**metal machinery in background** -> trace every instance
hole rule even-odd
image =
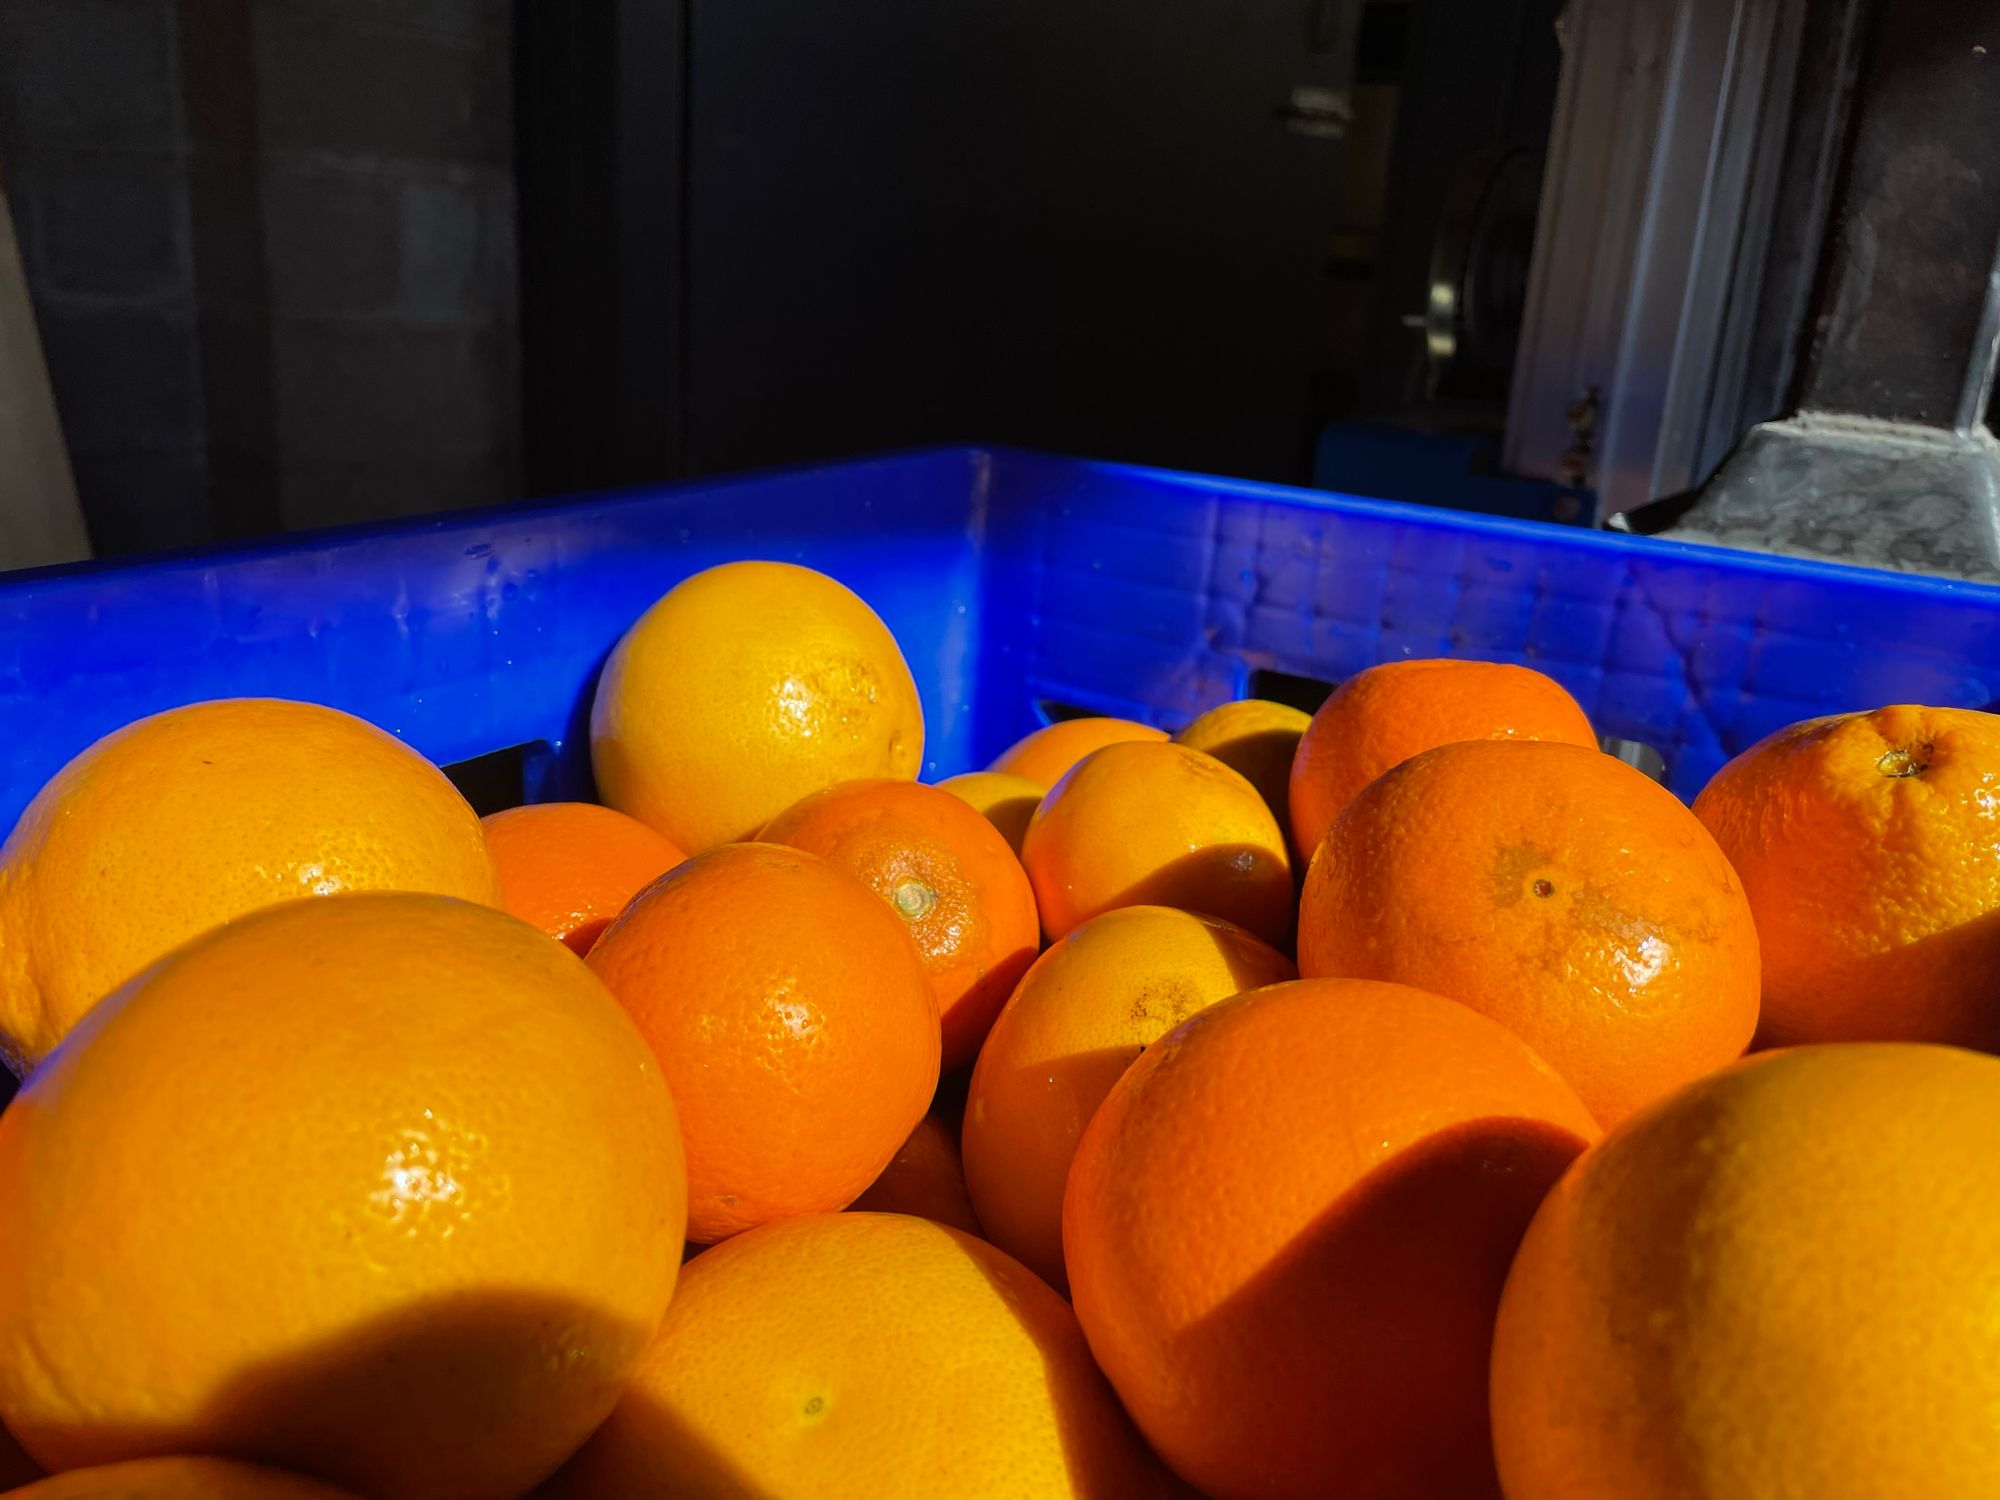
[[[1982,579],[2000,579],[2000,453],[1987,426],[2000,321],[2000,0],[1571,0],[1563,18],[1564,67],[1541,202],[1534,263],[1510,400],[1503,466],[1514,472],[1593,488],[1604,522],[1623,529]]]

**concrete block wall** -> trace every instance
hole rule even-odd
[[[0,0],[0,152],[79,487],[98,550],[111,553],[270,530],[381,518],[516,497],[521,484],[512,147],[511,8],[506,0]]]
[[[50,376],[94,547],[106,553],[208,540],[212,534],[187,190],[188,139],[182,115],[174,0],[0,0],[0,159]]]
[[[293,527],[412,513],[513,498],[520,488],[519,376],[512,156],[510,7],[502,0],[267,0],[256,8],[256,70],[260,94],[258,167],[269,284],[282,517]]]

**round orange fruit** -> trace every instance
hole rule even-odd
[[[924,1218],[976,1236],[982,1233],[968,1196],[957,1133],[935,1110],[925,1115],[876,1181],[850,1205],[852,1211],[899,1213]]]
[[[985,771],[962,774],[937,783],[939,789],[958,797],[982,815],[1000,833],[1017,856],[1028,824],[1047,787],[1012,773]]]
[[[2000,725],[2000,716],[1972,710],[1897,706],[1798,723],[1769,737],[1724,766],[1693,804],[1742,879],[1761,938],[1763,974],[1762,1040],[1770,1045],[1859,1040],[1934,1041],[2000,1051]]]
[[[1244,776],[1262,796],[1282,828],[1289,828],[1289,778],[1301,739],[1312,719],[1298,708],[1266,700],[1246,699],[1219,705],[1202,714],[1174,736],[1175,742],[1211,755]]]
[[[351,715],[312,704],[262,698],[199,703],[139,720],[82,751],[37,794],[0,850],[0,1058],[20,1074],[44,1056],[94,1003],[171,948],[221,923],[283,900],[351,891],[408,889],[493,903],[499,890],[474,811],[438,769],[394,737]]]
[[[1068,1305],[1017,1263],[982,1241],[931,1222],[899,1215],[853,1213],[800,1218],[750,1231],[694,1259],[632,1389],[607,1422],[549,1488],[548,1500],[617,1500],[654,1495],[851,1495],[893,1500],[1096,1497],[1125,1500],[1175,1493],[1093,1364]]]
[[[1445,994],[1508,1026],[1560,1072],[1605,1125],[1742,1054],[1756,1026],[1759,984],[1758,939],[1743,888],[1713,839],[1679,799],[1640,772],[1594,749],[1543,743],[1474,740],[1423,753],[1372,783],[1342,812],[1309,869],[1300,908],[1299,959],[1303,975],[1388,979]]]
[[[731,844],[694,856],[636,898],[591,949],[588,963],[635,1019],[659,1059],[678,1108],[688,1165],[690,1239],[707,1244],[772,1219],[844,1208],[879,1176],[929,1106],[939,1075],[940,1033],[936,995],[903,923],[880,897],[815,854],[771,844]]]
[[[1759,1495],[1855,1500],[2000,1494],[2000,1453],[1991,1425],[2000,1404],[2000,1157],[2000,1060],[1954,1049],[1909,1043],[1805,1047],[1759,1056],[1696,1083],[1623,1125],[1580,1162],[1543,1204],[1518,1254],[1502,1300],[1493,1352],[1492,1414],[1499,1468],[1509,1500],[1736,1500]]]
[[[367,894],[288,904],[241,919],[179,949],[97,1006],[0,1115],[0,1202],[27,1206],[0,1217],[0,1418],[50,1470],[189,1451],[250,1458],[316,1474],[383,1500],[515,1497],[555,1467],[608,1413],[670,1297],[679,1259],[686,1191],[674,1106],[642,1037],[580,959],[518,921],[486,907],[425,895]]]
[[[761,839],[815,853],[876,892],[903,923],[929,975],[940,1010],[944,1069],[956,1068],[970,1061],[1000,1008],[1040,949],[1035,896],[1020,862],[994,827],[957,797],[938,788],[906,781],[853,781],[811,795],[779,815],[765,828]]]
[[[1162,729],[1116,717],[1086,717],[1058,721],[1029,733],[1006,750],[993,763],[989,770],[1018,776],[1045,789],[1053,786],[1065,773],[1087,755],[1110,744],[1165,741],[1168,737]]]
[[[488,815],[482,822],[500,882],[500,907],[582,955],[637,892],[680,862],[686,856],[650,827],[612,809],[581,802],[554,802],[514,808]]]
[[[1560,684],[1531,668],[1483,661],[1411,660],[1374,665],[1342,683],[1314,716],[1301,741],[1289,777],[1291,827],[1302,857],[1309,859],[1345,805],[1378,776],[1423,751],[1467,740],[1534,740],[1596,748],[1597,738],[1583,710]]]
[[[1065,1191],[1064,1238],[1074,1304],[1093,1353],[1141,1430],[1180,1476],[1215,1500],[1261,1497],[1497,1497],[1487,1420],[1487,1359],[1495,1311],[1510,1259],[1542,1196],[1597,1133],[1576,1095],[1516,1037],[1460,1004],[1398,985],[1323,980],[1279,984],[1209,1006],[1150,1047],[1113,1088],[1085,1132]]]
[[[1252,784],[1208,754],[1165,742],[1116,744],[1088,755],[1049,791],[1031,823],[1021,852],[1048,937],[1057,939],[1101,912],[1130,905],[1164,905],[1203,913],[1236,923],[1270,942],[1281,942],[1292,927],[1294,888],[1284,834]]]
[[[7,1493],[10,1500],[355,1500],[351,1494],[318,1481],[261,1466],[208,1457],[162,1457],[76,1470]]]
[[[752,838],[769,819],[810,792],[848,780],[882,776],[913,780],[923,762],[922,707],[908,665],[885,625],[859,596],[823,574],[790,563],[740,562],[713,567],[682,582],[649,609],[613,650],[596,691],[591,724],[592,760],[601,801],[652,826],[678,848],[694,853],[724,842]]]
[[[1246,990],[1297,977],[1291,962],[1264,942],[1230,923],[1166,907],[1134,906],[1109,911],[1071,931],[1037,960],[995,1022],[974,1068],[965,1110],[962,1143],[967,1184],[987,1237],[1061,1291],[1067,1288],[1061,1236],[1062,1192],[1083,1130],[1113,1084],[1146,1046],[1204,1007]]]

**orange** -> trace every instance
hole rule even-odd
[[[201,1457],[169,1457],[137,1460],[98,1468],[78,1469],[8,1493],[12,1500],[354,1500],[349,1492],[283,1471],[221,1459]]]
[[[1010,773],[986,771],[961,774],[937,783],[939,788],[963,800],[992,824],[1018,856],[1025,830],[1047,787]]]
[[[0,1418],[50,1470],[156,1455],[206,1451],[297,1468],[384,1500],[513,1497],[556,1466],[609,1411],[665,1306],[676,1276],[686,1192],[674,1108],[642,1037],[581,960],[525,925],[490,908],[424,895],[369,894],[282,905],[219,929],[170,955],[103,1002],[36,1072],[0,1119],[0,1201],[18,1207],[0,1218]]]
[[[1327,836],[1307,875],[1300,910],[1299,957],[1302,974],[1382,979],[1415,985],[1457,999],[1515,1031],[1562,1074],[1605,1126],[1740,1055],[1755,1029],[1758,1009],[1758,941],[1743,888],[1705,828],[1669,791],[1611,756],[1576,746],[1475,740],[1424,753],[1376,781],[1352,802]]]
[[[770,822],[761,839],[818,854],[877,893],[902,921],[930,977],[940,1010],[944,1069],[970,1062],[1001,1006],[1040,949],[1035,895],[1017,857],[992,825],[958,798],[940,789],[905,781],[851,781],[805,798]]]
[[[1992,1425],[2000,1404],[2000,1156],[2000,1060],[1953,1049],[1909,1044],[1861,1044],[1765,1054],[1695,1084],[1623,1126],[1583,1159],[1543,1205],[1519,1252],[1502,1300],[1493,1354],[1493,1430],[1509,1500],[1742,1500],[1763,1496],[1840,1500],[1902,1500],[2000,1495],[2000,1451]]]
[[[1297,977],[1292,964],[1270,946],[1233,924],[1169,908],[1139,905],[1112,910],[1076,928],[1039,958],[1001,1013],[974,1067],[964,1118],[963,1147],[967,1183],[989,1238],[1060,1290],[1067,1287],[1061,1240],[1062,1195],[1078,1140],[1098,1105],[1142,1049],[1195,1012],[1242,991]]]
[[[501,908],[583,954],[636,893],[686,857],[647,825],[608,808],[581,802],[558,802],[511,808],[482,819],[488,848],[499,874]]]
[[[976,1236],[982,1232],[970,1202],[961,1161],[959,1138],[951,1125],[934,1111],[925,1115],[876,1181],[850,1206],[852,1210],[906,1214],[924,1218]]]
[[[1302,856],[1309,858],[1346,804],[1376,777],[1423,751],[1460,741],[1498,739],[1547,741],[1596,748],[1597,738],[1583,710],[1559,683],[1527,667],[1481,661],[1413,660],[1378,664],[1345,681],[1318,710],[1300,743],[1290,775],[1291,828]]]
[[[711,568],[682,582],[652,606],[614,648],[596,691],[591,724],[592,759],[601,801],[652,826],[677,847],[690,852],[753,836],[771,817],[812,791],[852,779],[883,776],[913,780],[923,762],[924,726],[916,685],[896,642],[868,605],[837,581],[810,569],[777,562],[739,562]]]
[[[1033,886],[1044,930],[1052,940],[1108,909],[1134,905],[1162,905],[1197,911],[1239,924],[1268,941],[1281,942],[1292,926],[1294,889],[1284,835],[1252,784],[1207,754],[1170,743],[1124,743],[1094,752],[1061,779],[1043,800],[1024,840],[1022,859]]]
[[[1110,717],[1087,717],[1057,721],[1030,733],[1005,750],[988,769],[1014,775],[1047,789],[1052,786],[1073,766],[1090,753],[1113,743],[1156,742],[1169,738],[1163,730],[1134,721]]]
[[[939,1077],[940,1031],[936,998],[904,925],[878,896],[816,855],[769,844],[734,844],[694,857],[642,893],[606,931],[588,957],[590,966],[631,1013],[659,1058],[678,1107],[688,1163],[690,1238],[706,1244],[775,1218],[844,1208],[877,1178],[927,1109]]]
[[[1093,1365],[1068,1305],[1016,1262],[973,1237],[901,1214],[849,1214],[804,1217],[753,1230],[694,1259],[633,1388],[603,1428],[549,1488],[548,1500],[631,1500],[644,1496],[862,1496],[887,1500],[1095,1497],[1135,1500],[1174,1492]]]
[[[1289,778],[1301,739],[1312,719],[1298,708],[1266,700],[1248,699],[1218,705],[1199,716],[1174,737],[1176,742],[1211,755],[1244,776],[1258,790],[1282,828],[1289,828]]]
[[[1743,880],[1762,943],[1763,983],[1762,1041],[1776,1045],[1835,1040],[1918,1040],[2000,1050],[2000,769],[2000,717],[1973,710],[1898,706],[1798,723],[1767,738],[1723,767],[1693,805]]]
[[[34,797],[0,852],[0,1058],[21,1074],[47,1053],[91,1005],[162,954],[219,923],[286,899],[363,890],[412,890],[494,902],[498,884],[474,812],[440,771],[400,741],[357,718],[319,705],[264,699],[210,701],[153,715],[101,739],[73,759]]]
[[[1487,1427],[1487,1357],[1494,1315],[1509,1261],[1542,1196],[1597,1131],[1576,1095],[1516,1037],[1461,1005],[1399,985],[1321,980],[1278,984],[1210,1006],[1152,1045],[1113,1088],[1086,1130],[1067,1184],[1063,1231],[1076,1311],[1095,1357],[1151,1444],[1183,1478],[1216,1500],[1244,1497],[1497,1497]]]

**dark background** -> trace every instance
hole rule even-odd
[[[1504,378],[1441,411],[1421,389],[1418,313],[1443,203],[1469,157],[1502,145],[1540,149],[1555,89],[1557,0],[1072,0],[1061,8],[1026,0],[857,0],[835,8],[778,0],[0,0],[0,162],[93,546],[112,553],[922,443],[995,441],[1300,482],[1322,423],[1359,415],[1497,429]],[[1300,88],[1344,101],[1345,132],[1332,139],[1298,116]]]

